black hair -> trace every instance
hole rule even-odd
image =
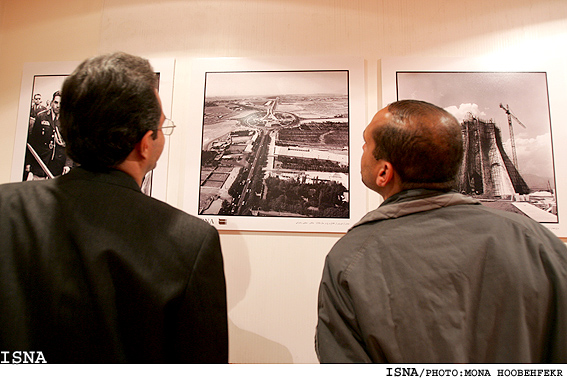
[[[154,138],[157,138],[157,130],[162,111],[156,93],[158,82],[156,74],[148,61],[143,58],[120,52],[100,56],[88,59],[81,63],[65,81],[62,88],[60,119],[62,136],[66,142],[67,154],[76,162],[93,170],[102,170],[113,167],[124,161],[136,145],[149,130],[154,131]]]

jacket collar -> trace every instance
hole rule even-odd
[[[124,187],[129,188],[136,191],[141,192],[140,188],[132,176],[126,173],[116,169],[108,169],[108,171],[93,171],[85,169],[81,167],[75,167],[67,174],[57,178],[65,178],[69,180],[84,180],[101,182]]]
[[[480,205],[480,202],[470,197],[452,191],[446,192],[422,189],[412,189],[403,191],[394,195],[386,200],[376,209],[367,213],[363,218],[352,227],[353,228],[362,224],[381,220],[397,218],[410,214],[456,205],[470,204],[473,205]]]

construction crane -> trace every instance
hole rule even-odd
[[[518,169],[518,165],[516,151],[514,136],[512,121],[512,118],[519,124],[524,128],[526,128],[526,127],[514,114],[513,115],[509,109],[508,103],[505,108],[501,102],[500,104],[500,108],[504,110],[507,115],[509,127],[509,131],[512,150],[512,157],[515,168]]]

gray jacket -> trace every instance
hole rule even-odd
[[[317,354],[321,363],[378,362],[423,363],[567,362],[567,249],[564,243],[539,223],[520,215],[488,208],[471,198],[452,192],[447,193],[425,190],[410,190],[397,194],[369,213],[337,242],[327,257],[319,292],[319,311],[316,339]]]

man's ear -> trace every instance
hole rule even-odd
[[[135,148],[137,151],[140,157],[144,159],[148,159],[150,156],[150,149],[152,145],[151,143],[153,139],[153,131],[150,130],[146,132],[146,133],[140,141],[136,144]]]
[[[378,167],[378,172],[376,178],[376,182],[377,186],[381,187],[385,187],[393,181],[394,177],[394,169],[391,163],[387,161],[383,160],[379,160]]]

